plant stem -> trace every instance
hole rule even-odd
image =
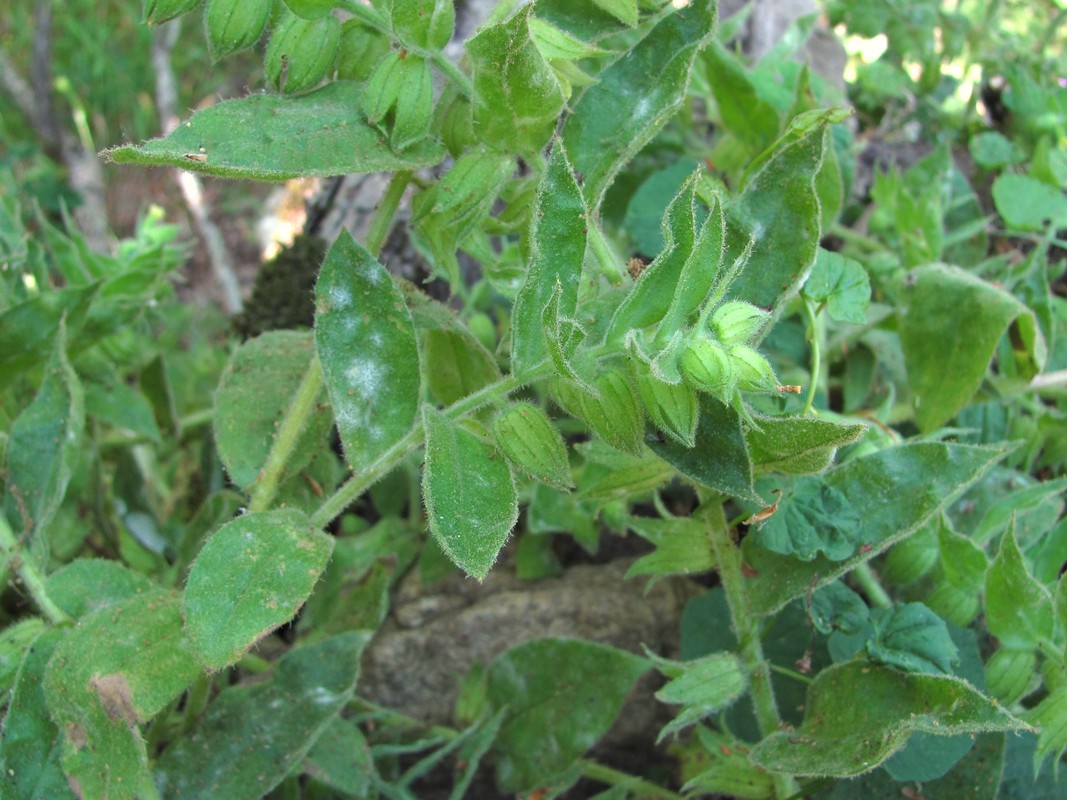
[[[18,553],[22,549],[20,543],[16,538],[5,516],[0,513],[0,560],[2,564],[0,571],[6,571],[8,566],[13,566],[19,577],[40,611],[53,624],[62,624],[71,622],[70,617],[53,602],[46,590],[44,577],[38,570],[36,565],[28,558],[24,558]]]
[[[892,600],[879,581],[867,563],[861,563],[854,568],[853,573],[857,581],[871,603],[878,608],[888,608],[892,606]]]
[[[818,314],[812,307],[811,302],[803,297],[802,302],[809,326],[808,335],[812,353],[811,360],[811,384],[809,388],[803,409],[801,413],[806,416],[812,413],[815,395],[820,381],[822,328],[819,322]]]
[[[465,98],[470,99],[473,95],[473,88],[470,78],[460,70],[458,66],[451,61],[440,52],[436,52],[431,58],[432,62],[439,70],[443,74],[450,80],[457,89]]]
[[[250,512],[266,511],[273,500],[286,465],[312,412],[323,383],[322,369],[317,358],[313,356],[279,428],[267,459],[256,480],[249,507]]]
[[[194,727],[206,708],[211,695],[214,682],[214,676],[206,672],[198,675],[189,688],[185,706],[183,710],[183,719],[181,729],[183,735],[188,734]]]
[[[614,252],[599,226],[590,216],[587,221],[588,241],[596,259],[601,268],[601,273],[605,275],[611,284],[617,286],[622,283],[621,261]]]
[[[410,431],[363,470],[349,479],[327,499],[311,517],[312,524],[320,528],[325,527],[376,482],[382,478],[422,444],[424,432],[421,421],[417,421]],[[524,385],[547,375],[550,366],[545,362],[521,379],[510,375],[458,401],[444,411],[445,415],[452,420],[458,420],[467,414],[511,393]]]
[[[395,215],[405,191],[413,176],[411,171],[397,171],[393,175],[372,221],[366,237],[365,246],[370,253],[377,258],[380,254],[392,226]]]
[[[636,776],[623,772],[593,761],[580,761],[582,776],[616,787],[621,787],[643,798],[661,798],[665,800],[683,800],[681,795]]]
[[[731,536],[731,530],[727,525],[722,504],[704,508],[703,518],[708,525],[711,545],[729,608],[734,631],[739,643],[739,655],[749,677],[749,688],[761,736],[766,737],[780,730],[782,723],[777,707],[772,684],[770,667],[762,652],[760,618],[752,612],[744,584],[741,551]],[[792,775],[775,774],[773,778],[777,798],[782,799],[796,794],[800,789]]]

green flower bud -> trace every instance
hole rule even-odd
[[[761,392],[774,392],[779,385],[773,369],[765,357],[754,349],[746,345],[735,345],[729,349],[729,357],[737,372],[739,388],[744,391]]]
[[[541,482],[559,489],[567,490],[573,487],[568,456],[565,444],[558,430],[542,409],[528,403],[520,402],[513,405],[495,420],[492,427],[492,433],[498,447],[516,467]]]
[[[685,381],[696,390],[709,393],[724,403],[730,400],[736,389],[737,381],[737,372],[729,355],[718,343],[706,338],[699,338],[688,345],[679,360],[679,368]]]
[[[1006,648],[995,651],[986,664],[985,673],[987,691],[1003,704],[1013,704],[1024,695],[1030,683],[1036,664],[1036,653],[1031,650],[1015,650]]]
[[[613,369],[600,375],[596,382],[599,397],[585,393],[579,394],[579,405],[582,417],[608,444],[621,450],[635,453],[640,451],[644,435],[644,423],[640,405],[632,384],[620,370]]]
[[[655,426],[670,437],[687,447],[693,447],[695,443],[695,435],[699,413],[698,401],[694,388],[684,383],[673,385],[661,381],[647,371],[638,376],[637,384],[640,397],[649,416]]]
[[[748,344],[771,315],[767,312],[748,303],[739,301],[731,301],[719,306],[712,315],[710,323],[712,330],[720,342],[727,347],[738,344]]]

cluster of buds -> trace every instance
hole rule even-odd
[[[732,301],[723,304],[716,309],[711,318],[708,331],[696,331],[679,359],[679,368],[685,381],[694,389],[708,393],[725,403],[730,402],[737,391],[762,392],[778,391],[778,382],[769,361],[749,345],[769,317],[768,312],[742,301]]]

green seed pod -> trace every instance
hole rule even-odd
[[[695,443],[695,435],[699,413],[698,401],[695,390],[687,384],[683,383],[672,385],[659,380],[645,370],[637,379],[638,390],[643,404],[654,425],[668,436],[687,447],[693,447]]]
[[[1023,696],[1031,681],[1036,664],[1036,653],[1031,650],[1022,650],[1002,649],[995,652],[988,661],[985,668],[986,688],[991,695],[1005,705],[1013,704]]]
[[[739,388],[744,391],[761,392],[772,392],[776,390],[778,382],[773,369],[765,357],[754,349],[746,345],[735,345],[729,349],[729,357],[737,372]]]
[[[493,422],[492,431],[497,446],[514,465],[541,482],[562,490],[569,490],[573,485],[565,443],[556,427],[541,408],[524,402],[514,404]]]
[[[736,389],[737,381],[737,372],[729,355],[718,343],[706,338],[700,338],[690,343],[680,357],[679,368],[683,377],[689,385],[698,391],[709,393],[724,403],[731,399]]]
[[[942,575],[932,590],[924,597],[924,603],[933,611],[947,621],[961,627],[967,627],[974,621],[981,609],[981,604],[977,590],[965,588],[953,583]]]
[[[583,392],[579,396],[579,408],[582,418],[610,445],[624,451],[636,453],[640,451],[644,433],[643,417],[640,405],[632,384],[620,369],[612,369],[599,376],[595,384],[600,398]]]
[[[738,344],[748,344],[771,315],[767,312],[748,303],[739,301],[732,301],[723,304],[716,309],[711,318],[711,329],[722,344],[728,347]]]

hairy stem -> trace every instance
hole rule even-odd
[[[311,517],[312,523],[318,527],[325,527],[375,483],[391,471],[423,443],[424,433],[422,424],[419,420],[409,432],[361,472],[353,476],[325,501]],[[451,420],[457,420],[468,414],[509,394],[526,384],[550,374],[547,362],[533,370],[521,379],[511,376],[504,378],[477,391],[448,407],[444,412]]]
[[[734,631],[739,643],[739,655],[749,677],[749,688],[761,736],[765,737],[780,730],[782,723],[777,707],[772,684],[770,666],[762,652],[760,619],[752,610],[744,584],[741,551],[733,539],[721,503],[704,509],[703,518],[708,524],[711,545],[729,608]],[[797,793],[799,788],[793,776],[776,774],[774,778],[776,797],[781,800]]]
[[[21,547],[4,515],[0,514],[0,562],[5,570],[8,566],[14,568],[38,609],[52,623],[59,624],[72,622],[70,617],[54,603],[45,589],[45,579],[31,560],[20,555]]]
[[[368,251],[377,258],[380,254],[393,224],[394,218],[404,193],[413,176],[410,171],[399,171],[394,173],[367,232],[365,245]]]
[[[642,798],[661,798],[665,800],[682,800],[682,796],[672,791],[638,777],[593,761],[580,761],[582,775],[593,780],[620,788]]]
[[[312,412],[323,383],[322,371],[317,357],[313,356],[281,423],[266,462],[257,477],[249,507],[250,512],[264,511],[269,507],[275,496],[281,477]]]
[[[808,415],[812,413],[815,395],[820,382],[821,362],[821,350],[823,333],[818,314],[812,307],[811,302],[805,298],[802,302],[804,310],[808,323],[808,336],[811,349],[811,382],[801,415]]]

